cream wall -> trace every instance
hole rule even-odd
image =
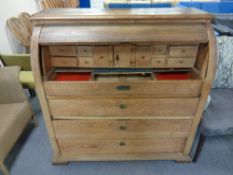
[[[30,13],[28,14],[32,14],[38,11],[39,9],[36,2],[38,0],[0,0],[0,46],[0,53],[21,53],[24,51],[23,47],[21,47],[17,41],[17,39],[13,36],[9,30],[6,25],[6,21],[9,17],[14,16],[18,16],[19,13],[24,11]]]

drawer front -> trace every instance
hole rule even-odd
[[[170,67],[180,67],[184,68],[182,67],[188,67],[186,68],[191,67],[193,67],[195,63],[196,60],[192,58],[170,58],[169,57],[167,66]]]
[[[198,50],[198,46],[171,46],[169,52],[169,57],[185,57],[196,58],[197,56]]]
[[[166,62],[165,58],[152,58],[152,62],[151,60],[152,64],[152,66],[155,67],[165,67],[166,66]]]
[[[97,140],[85,139],[81,140],[77,139],[69,139],[63,138],[65,139],[58,139],[58,142],[60,150],[62,155],[72,155],[79,154],[77,155],[100,154],[119,154],[124,153],[122,154],[143,153],[170,153],[181,152],[183,151],[186,140],[185,138],[162,138],[140,139],[107,139],[101,140],[95,139]]]
[[[74,46],[49,46],[49,51],[51,56],[77,56],[76,49],[76,47]]]
[[[117,120],[99,119],[101,120],[94,119],[89,120],[53,120],[53,124],[55,133],[57,138],[66,138],[83,139],[87,138],[92,139],[119,139],[123,138],[134,139],[153,137],[188,137],[191,126],[193,120],[189,119],[159,119],[137,120]]]
[[[55,67],[77,67],[78,61],[77,63],[77,58],[75,57],[51,57],[51,65]]]
[[[77,46],[78,54],[79,57],[83,57],[81,56],[88,57],[92,57],[93,55],[92,46]]]
[[[137,96],[160,97],[196,97],[200,95],[202,84],[202,80],[186,80],[184,81],[158,81],[139,83],[133,83],[135,82],[127,83],[103,82],[84,82],[80,83],[74,82],[59,82],[53,81],[49,82],[45,82],[44,85],[47,96],[95,96],[99,97],[104,96],[130,96],[134,97]]]
[[[195,116],[196,107],[198,102],[198,98],[138,98],[80,98],[75,99],[50,99],[48,100],[52,116],[136,116],[134,117],[141,116],[160,116],[164,117],[177,116]]]
[[[132,54],[133,56],[132,51],[132,46],[130,45],[120,45],[118,46],[114,46],[114,67],[130,67],[134,64],[133,61]]]
[[[92,67],[93,65],[93,58],[91,57],[79,57],[79,67]]]
[[[141,47],[137,47],[135,48],[135,52],[136,66],[139,67],[146,67],[151,66],[151,51],[149,46],[139,46]]]
[[[97,46],[95,47],[94,48],[94,66],[97,67],[103,67],[107,66],[107,68],[110,64],[110,60],[112,63],[113,51],[112,47],[104,46]]]
[[[166,57],[167,53],[167,46],[165,45],[155,45],[151,47],[152,58],[153,57]]]

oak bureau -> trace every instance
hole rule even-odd
[[[31,59],[38,95],[54,154],[53,163],[65,163],[70,161],[133,160],[164,160],[191,161],[190,152],[193,142],[202,114],[215,72],[216,47],[215,38],[211,25],[212,15],[193,9],[169,8],[171,9],[139,9],[129,10],[125,9],[119,10],[93,9],[51,9],[34,15],[31,19],[34,26],[31,47]]]

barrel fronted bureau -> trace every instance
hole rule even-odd
[[[79,161],[128,160],[164,160],[191,161],[190,152],[199,122],[201,118],[215,72],[216,46],[215,37],[210,23],[213,16],[202,11],[191,9],[186,10],[177,8],[172,9],[150,9],[120,10],[88,9],[53,9],[41,12],[31,17],[34,27],[31,48],[31,61],[39,99],[53,150],[53,163],[63,163],[71,161]]]

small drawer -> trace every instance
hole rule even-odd
[[[198,50],[198,46],[171,46],[169,52],[169,57],[183,57],[196,58]]]
[[[113,57],[113,52],[112,47],[104,46],[97,46],[95,47],[94,48],[94,66],[97,67],[103,67],[108,66],[110,65],[110,61],[112,61]]]
[[[154,45],[156,46],[152,46],[151,49],[152,57],[161,57],[161,56],[165,57],[167,53],[167,46],[165,45]]]
[[[165,65],[165,58],[152,58],[152,66],[155,67],[164,67]]]
[[[93,58],[91,57],[79,57],[79,67],[93,67]]]
[[[81,57],[79,56],[83,57],[81,56],[88,57],[92,57],[93,55],[92,50],[92,46],[78,46],[77,49],[78,47],[77,51],[78,49],[78,56]]]
[[[136,47],[135,50],[136,66],[139,67],[146,67],[151,65],[151,51],[149,46],[142,46],[140,47]]]
[[[74,46],[49,46],[49,51],[51,56],[74,56],[78,55],[76,53],[76,47]]]
[[[51,62],[52,66],[57,67],[76,67],[77,65],[77,58],[75,57],[51,57]]]
[[[169,58],[168,61],[168,65],[166,66],[171,67],[183,67],[181,68],[186,67],[193,67],[195,63],[195,60],[197,59],[191,58]]]

